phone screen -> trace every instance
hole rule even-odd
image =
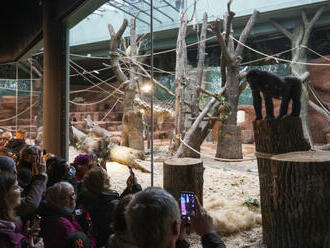
[[[180,200],[181,218],[183,219],[187,219],[187,223],[190,224],[190,216],[193,210],[194,212],[195,210],[195,205],[194,196],[194,192],[181,192],[180,195]]]

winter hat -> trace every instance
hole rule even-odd
[[[66,244],[65,248],[89,248],[90,246],[90,244],[87,235],[82,232],[77,231],[77,232],[70,233],[66,239]]]
[[[14,160],[7,156],[0,156],[0,171],[5,171],[10,172],[14,169],[15,165],[15,164]]]

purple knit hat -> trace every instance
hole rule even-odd
[[[79,155],[75,157],[74,161],[69,165],[76,167],[78,165],[88,164],[90,162],[89,159],[89,155],[87,154],[79,154]]]

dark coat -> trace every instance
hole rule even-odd
[[[74,215],[68,212],[56,210],[48,206],[46,202],[43,202],[40,207],[38,212],[42,218],[40,224],[41,232],[40,234],[44,241],[45,248],[52,248],[65,247],[66,238],[72,233],[77,232],[83,232],[82,228],[76,220]],[[95,241],[93,238],[89,237],[90,246],[91,248],[95,247]]]
[[[112,215],[115,204],[114,200],[120,199],[118,193],[107,191],[95,196],[91,196],[85,193],[82,194],[81,199],[81,203],[88,212],[90,216],[92,224],[92,232],[97,241],[97,247],[101,247],[105,245],[108,239],[109,235],[113,232],[110,226],[112,219]]]
[[[105,191],[98,195],[91,195],[85,192],[82,193],[79,200],[82,205],[88,212],[90,216],[92,224],[92,234],[96,237],[97,243],[97,247],[105,246],[110,235],[114,233],[111,227],[113,211],[115,206],[119,199],[126,195],[135,193],[142,190],[141,185],[139,184],[135,184],[130,188],[126,188],[120,197],[119,194],[113,191]]]

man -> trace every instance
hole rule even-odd
[[[175,248],[177,239],[179,238],[181,221],[179,208],[175,198],[166,191],[160,188],[147,188],[147,189],[136,194],[128,205],[126,213],[126,219],[129,231],[136,243],[138,247],[145,248],[152,248],[156,247],[163,248]],[[196,199],[196,211],[191,217],[191,226],[202,239],[203,248],[226,248],[220,237],[215,233],[215,229],[212,222],[212,219],[201,206],[197,198]]]

